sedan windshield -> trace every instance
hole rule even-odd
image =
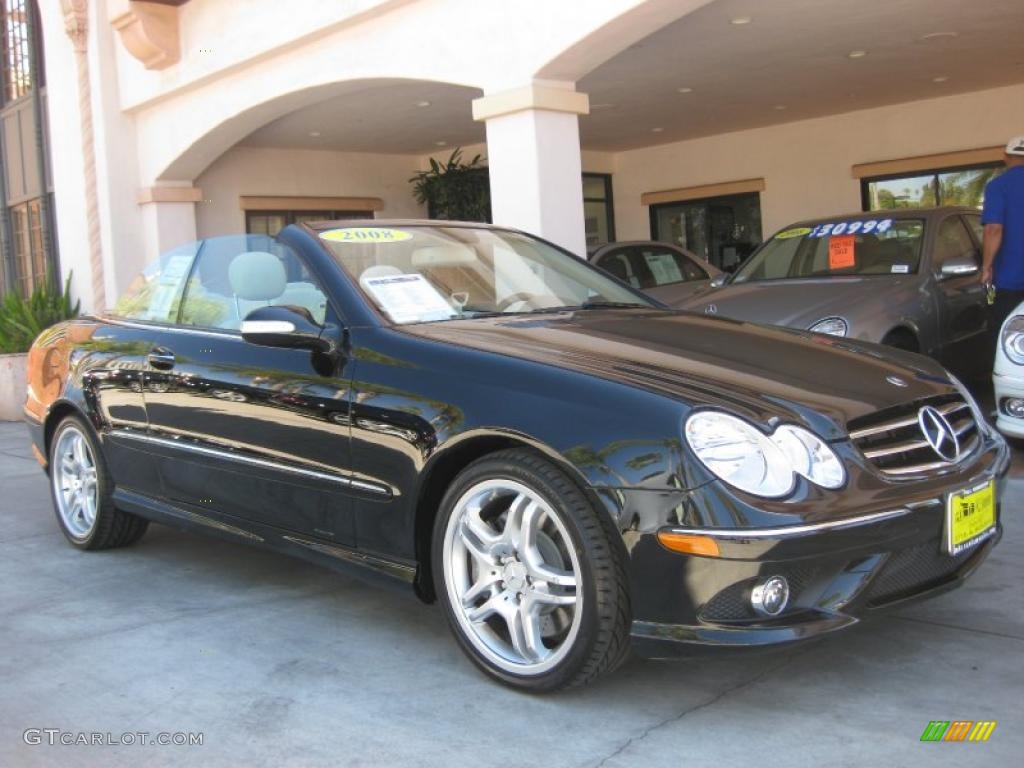
[[[869,219],[865,220],[827,222],[815,226],[789,228],[780,232],[753,255],[738,271],[731,282],[735,283],[770,280],[851,276],[896,275],[916,273],[920,259],[924,228],[923,219]]]
[[[395,227],[346,227],[317,232],[322,243],[377,307],[395,323],[404,324],[502,314],[518,314],[558,310],[618,307],[651,307],[656,305],[570,254],[529,236],[509,231],[467,227],[404,225]]]

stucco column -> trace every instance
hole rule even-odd
[[[202,193],[200,189],[190,186],[158,186],[141,189],[137,200],[142,219],[145,254],[144,263],[148,263],[164,252],[197,239],[195,204],[202,199]]]
[[[572,89],[572,84],[534,84],[521,88],[488,95],[473,101],[473,119],[486,122],[487,150],[493,219],[495,223],[515,227],[541,236],[583,257],[586,251],[578,115],[589,113],[589,102],[587,96]]]

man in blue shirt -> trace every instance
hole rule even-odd
[[[984,225],[983,246],[983,263],[980,280],[983,284],[995,286],[996,294],[989,318],[989,330],[994,344],[998,343],[998,337],[1003,322],[1024,299],[1024,135],[1010,140],[1005,149],[1005,162],[1007,169],[1003,174],[991,180],[986,186],[982,219]]]

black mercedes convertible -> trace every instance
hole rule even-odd
[[[276,238],[243,235],[202,240],[164,254],[144,271],[110,311],[57,325],[40,336],[30,353],[27,418],[37,457],[48,473],[58,522],[71,544],[88,551],[137,542],[151,520],[253,544],[412,588],[421,599],[440,602],[467,657],[488,674],[516,688],[544,691],[586,682],[617,666],[631,647],[644,656],[670,657],[698,646],[761,646],[796,642],[849,626],[876,611],[955,587],[982,562],[1001,534],[999,500],[1010,452],[958,381],[926,357],[836,337],[672,310],[550,243],[517,231],[475,224],[404,221],[343,221],[290,226]]]

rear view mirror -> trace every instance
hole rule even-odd
[[[960,277],[975,274],[979,271],[979,267],[975,259],[969,256],[964,256],[949,259],[942,264],[940,273],[943,278]]]
[[[245,341],[256,345],[283,348],[306,349],[326,354],[333,354],[336,350],[336,345],[325,327],[316,323],[308,311],[303,308],[286,306],[267,306],[258,308],[249,313],[241,325],[241,334]]]
[[[710,281],[710,286],[715,288],[720,287],[725,284],[727,279],[727,275],[723,273],[716,276]]]

